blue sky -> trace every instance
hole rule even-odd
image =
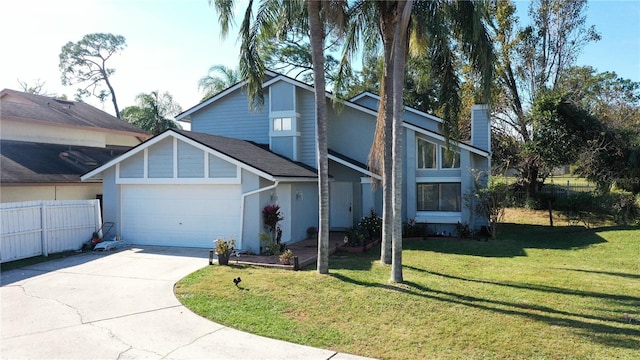
[[[76,87],[63,87],[60,83],[60,73],[58,69],[58,57],[61,48],[67,41],[79,41],[86,33],[105,32],[126,36],[127,48],[109,62],[116,71],[112,79],[120,108],[133,105],[137,94],[156,90],[169,92],[184,110],[196,104],[202,95],[197,88],[198,79],[205,75],[211,65],[221,64],[236,68],[238,61],[237,27],[232,29],[226,41],[220,38],[217,16],[206,0],[22,0],[3,3],[0,7],[0,30],[3,35],[3,54],[0,58],[0,88],[20,89],[17,79],[33,85],[39,78],[48,92],[67,95],[72,98]],[[593,24],[602,35],[602,41],[587,46],[578,60],[578,65],[591,65],[599,71],[614,71],[625,78],[640,82],[640,1],[589,1],[587,24]],[[86,101],[113,114],[110,101],[102,105],[92,99]],[[517,1],[516,5],[522,14],[526,14],[528,1]],[[244,9],[246,1],[239,1],[239,8]]]

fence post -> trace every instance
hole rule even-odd
[[[41,202],[41,218],[42,240],[42,252],[43,256],[48,257],[48,238],[47,217],[47,213],[46,206],[45,202]]]
[[[94,215],[95,213],[94,219],[96,224],[95,225],[95,230],[100,229],[102,225],[101,212],[100,204],[99,200],[92,200],[94,207]],[[100,236],[102,237],[105,235],[101,233]]]

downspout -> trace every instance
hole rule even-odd
[[[241,245],[244,245],[243,242],[244,216],[245,201],[247,197],[258,193],[274,189],[279,185],[279,181],[277,179],[274,184],[263,188],[261,188],[242,194],[241,202],[240,217],[240,230],[239,234],[240,240]]]

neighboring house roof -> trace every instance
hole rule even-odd
[[[243,140],[214,135],[175,129],[169,129],[128,151],[121,156],[83,175],[82,179],[87,180],[99,174],[110,167],[170,136],[174,136],[181,140],[215,154],[226,160],[230,161],[243,168],[273,181],[286,179],[291,180],[309,180],[317,181],[317,171],[299,162],[294,162],[272,152],[255,143]]]
[[[0,181],[3,185],[8,184],[53,183],[75,183],[80,182],[80,176],[89,170],[105,163],[117,156],[126,152],[129,147],[115,146],[109,146],[102,148],[16,141],[2,140],[0,144],[1,149],[0,158]]]
[[[128,133],[143,139],[149,138],[149,134],[142,130],[105,112],[85,103],[60,99],[21,92],[9,89],[0,90],[0,99],[3,103],[0,107],[0,118],[13,119],[24,121],[53,123],[60,126],[86,128],[96,131],[101,131],[123,133]]]

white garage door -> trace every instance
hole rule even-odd
[[[241,192],[240,185],[124,185],[122,191],[122,236],[125,241],[132,244],[212,248],[214,239],[221,237],[229,238],[233,234],[237,240],[240,223],[240,210]]]

